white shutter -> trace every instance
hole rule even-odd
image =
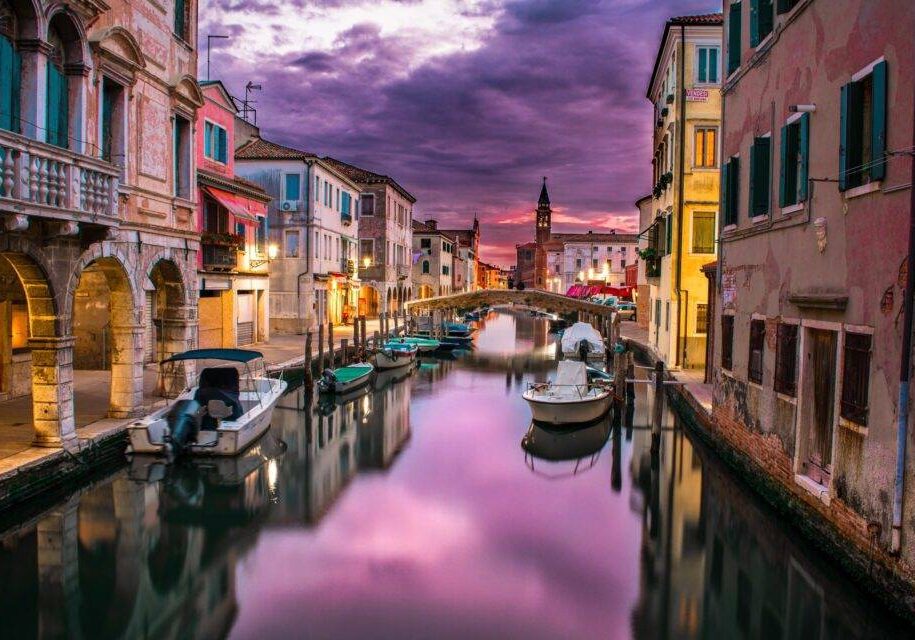
[[[237,296],[237,342],[238,346],[249,345],[254,342],[254,293],[239,293]]]
[[[145,313],[144,317],[145,327],[144,352],[144,363],[151,363],[155,361],[155,343],[156,343],[154,315],[155,305],[155,292],[147,290],[145,300]]]

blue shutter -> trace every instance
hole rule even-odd
[[[0,36],[0,129],[18,132],[19,87],[21,80],[19,69],[19,56],[11,41],[4,36]]]
[[[748,217],[751,218],[755,216],[755,206],[756,196],[755,192],[756,184],[756,167],[757,163],[755,142],[757,138],[754,138],[754,142],[749,149],[749,171],[748,194]]]
[[[204,153],[206,157],[211,158],[213,157],[212,142],[212,134],[213,124],[206,122],[204,128]]]
[[[698,50],[698,82],[703,83],[708,81],[708,55],[710,50],[701,46]]]
[[[218,160],[223,163],[227,163],[227,130],[221,127],[216,128],[218,135]]]
[[[62,147],[68,147],[68,84],[66,76],[50,62],[47,67],[47,101],[46,108],[47,120],[46,124],[47,134],[46,139],[48,143]]]
[[[731,219],[731,224],[737,224],[739,211],[739,194],[740,162],[738,157],[731,158],[729,173],[728,171],[729,183],[728,190],[730,203],[729,204]]]
[[[851,83],[841,86],[840,95],[840,135],[839,158],[839,190],[843,191],[848,189],[848,142],[849,144],[848,118],[850,106]]]
[[[708,49],[708,82],[712,83],[716,83],[719,81],[718,72],[719,64],[718,59],[719,47],[713,47]]]
[[[760,40],[760,0],[750,0],[750,47],[756,47]]]
[[[886,167],[886,121],[887,99],[887,63],[883,61],[874,66],[872,74],[872,86],[871,159],[870,176],[872,180],[881,180],[885,177]]]
[[[807,200],[808,186],[809,136],[809,131],[810,113],[803,113],[800,119],[799,126],[799,147],[798,151],[800,159],[800,170],[798,176],[798,201],[801,202]]]
[[[779,207],[786,207],[789,203],[787,189],[789,155],[788,151],[789,141],[788,136],[789,126],[781,126],[780,145],[780,165],[779,188]]]
[[[741,18],[742,2],[735,2],[730,5],[729,12],[728,39],[728,73],[730,74],[740,67],[741,49],[741,28],[742,30]]]

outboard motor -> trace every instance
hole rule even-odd
[[[587,362],[588,354],[591,350],[590,344],[585,340],[581,340],[578,345],[578,351],[579,357],[582,362]]]
[[[320,390],[324,392],[330,392],[334,391],[337,380],[333,370],[327,367],[322,373],[322,376],[318,384]]]
[[[184,453],[190,444],[195,442],[200,429],[201,411],[201,404],[197,401],[192,399],[178,400],[170,409],[167,415],[167,422],[170,432],[170,438],[173,451],[176,454]]]

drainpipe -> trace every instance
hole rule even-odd
[[[915,311],[915,279],[912,272],[912,265],[915,265],[915,157],[913,155],[911,165],[912,188],[910,186],[910,219],[907,262],[908,268],[904,305],[903,337],[901,358],[899,392],[897,408],[897,453],[894,491],[891,548],[892,554],[899,554],[901,546],[902,513],[905,475],[911,358],[912,345],[913,315]],[[915,143],[915,127],[913,127],[913,143]]]
[[[311,172],[313,163],[305,162],[305,185],[302,193],[305,197],[306,205],[306,216],[304,248],[306,259],[305,269],[297,275],[296,291],[297,297],[297,309],[298,313],[302,313],[301,299],[301,284],[303,276],[307,276],[310,272],[312,245],[310,240],[311,236],[311,231],[309,224],[313,217],[314,195],[309,193],[313,182]]]
[[[678,201],[677,205],[678,215],[676,277],[677,319],[676,353],[675,360],[676,365],[685,364],[686,356],[686,347],[684,326],[686,322],[681,320],[687,317],[682,306],[682,259],[683,237],[684,166],[685,160],[685,112],[686,108],[685,71],[685,26],[680,24],[680,35],[679,85],[678,90],[679,95],[678,114],[679,159],[678,174]],[[681,333],[684,337],[681,350]]]

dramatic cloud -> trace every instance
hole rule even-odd
[[[257,97],[258,119],[265,137],[324,155],[332,155],[393,176],[418,197],[417,218],[435,217],[446,227],[465,225],[477,214],[483,227],[484,259],[504,264],[512,263],[515,243],[530,240],[540,176],[547,175],[559,230],[634,229],[635,200],[650,189],[651,108],[644,96],[665,19],[671,16],[720,10],[720,2],[701,0],[293,0],[278,3],[256,0],[209,0],[201,3],[201,48],[208,34],[231,34],[231,41],[214,41],[211,72],[239,96],[249,79],[264,85]]]

